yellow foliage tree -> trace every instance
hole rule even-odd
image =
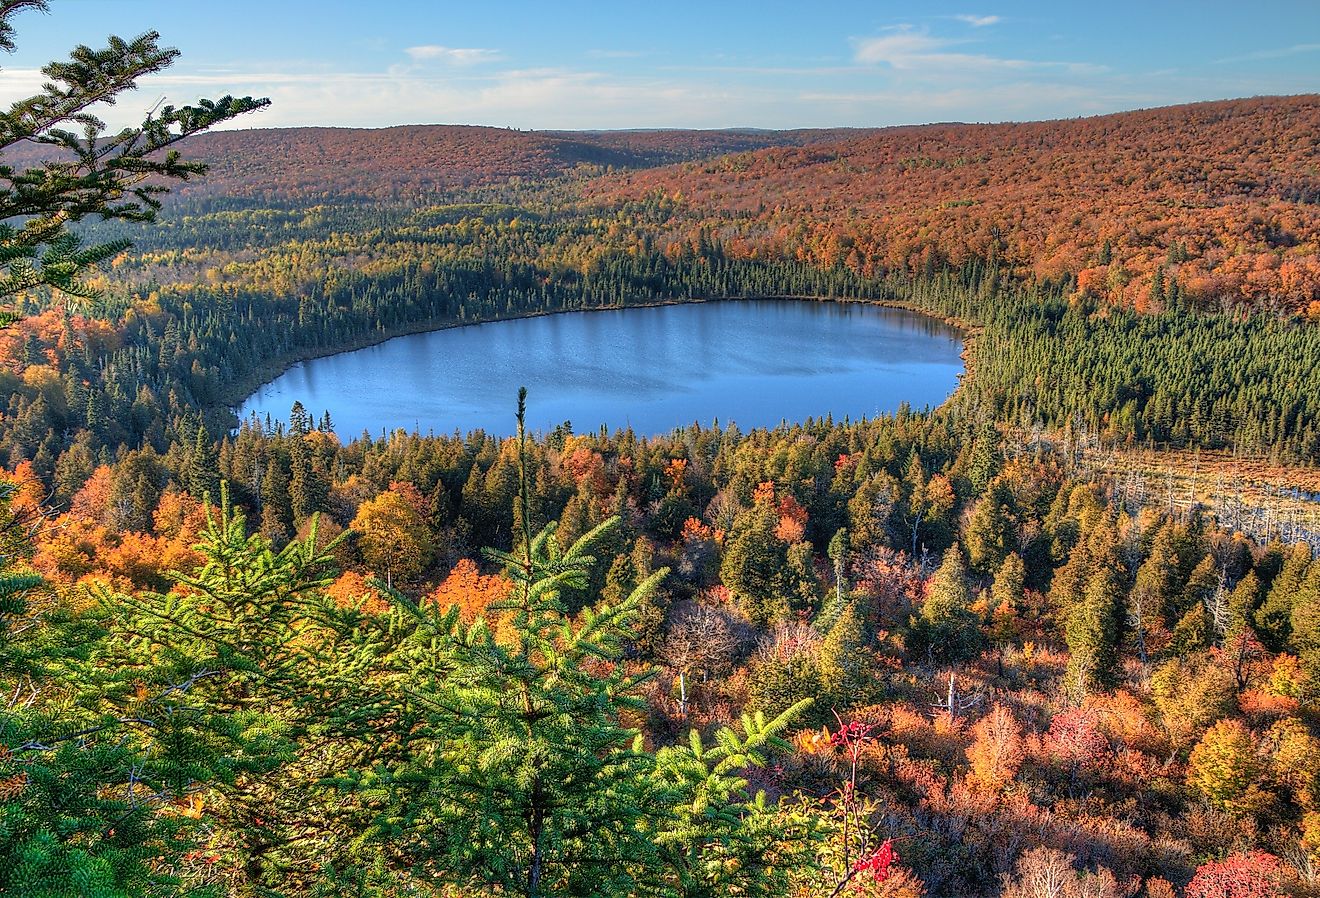
[[[366,566],[385,577],[388,583],[415,581],[433,562],[435,550],[435,538],[429,523],[414,502],[393,488],[361,504],[350,528],[357,534],[359,551]]]
[[[1011,710],[997,702],[988,714],[981,718],[972,729],[973,741],[966,753],[971,768],[969,780],[975,787],[990,792],[1001,792],[1013,781],[1024,759],[1025,754],[1022,730]]]
[[[1252,733],[1239,720],[1223,719],[1208,729],[1191,753],[1188,769],[1188,784],[1214,806],[1236,816],[1243,817],[1256,814],[1269,804],[1271,796],[1258,785],[1263,771]]]

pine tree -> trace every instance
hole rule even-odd
[[[300,526],[313,515],[323,510],[327,500],[329,491],[323,478],[315,468],[311,447],[306,438],[295,433],[290,435],[288,443],[290,468],[289,496],[294,526]]]
[[[206,432],[204,427],[199,424],[196,430],[188,459],[186,473],[186,486],[190,494],[198,500],[209,499],[218,502],[219,488],[219,467],[214,442]]]
[[[966,544],[971,567],[980,573],[987,574],[998,569],[1008,555],[1016,552],[1019,548],[1016,501],[1011,490],[1002,479],[997,479],[975,506],[967,527]]]
[[[992,423],[988,420],[983,422],[971,444],[966,464],[966,476],[973,496],[979,496],[984,493],[1001,469],[1003,462],[999,435]]]
[[[1147,636],[1156,626],[1162,626],[1176,591],[1176,560],[1173,555],[1167,528],[1163,528],[1152,543],[1150,554],[1138,569],[1129,599],[1130,621],[1138,653],[1143,662],[1147,659]]]
[[[811,815],[773,806],[762,792],[750,794],[744,771],[765,766],[772,753],[792,748],[778,736],[810,707],[811,699],[802,700],[768,721],[761,713],[741,715],[740,733],[729,727],[720,729],[708,747],[697,730],[692,730],[687,744],[663,748],[657,754],[653,779],[664,787],[671,803],[668,812],[651,833],[659,852],[651,888],[686,898],[713,896],[772,898],[791,893],[793,880],[810,872],[816,865],[814,850],[823,833]]]
[[[1004,607],[1012,611],[1020,609],[1024,601],[1024,587],[1026,576],[1025,565],[1021,557],[1015,551],[1007,556],[997,571],[990,590],[992,613]]]
[[[767,503],[759,503],[754,508],[740,515],[726,547],[720,569],[720,580],[729,590],[734,600],[752,622],[763,626],[787,618],[790,606],[788,597],[784,593],[784,571],[787,561],[784,546],[774,535],[777,517]]]
[[[844,709],[866,703],[863,692],[869,682],[868,654],[866,650],[867,637],[862,616],[854,603],[849,603],[843,613],[830,629],[819,649],[818,664],[822,703],[829,703],[838,708]]]
[[[1255,622],[1262,639],[1271,650],[1280,651],[1287,645],[1291,632],[1291,619],[1293,604],[1312,562],[1312,552],[1308,545],[1299,542],[1288,550],[1281,569],[1274,579],[1264,601],[1255,614]]]
[[[261,484],[261,513],[260,532],[273,543],[281,544],[289,539],[294,531],[292,507],[288,492],[289,474],[286,458],[276,452],[272,452],[267,456],[265,472]]]
[[[487,557],[503,566],[515,588],[495,610],[508,616],[507,636],[497,639],[483,619],[464,626],[455,611],[418,606],[395,592],[393,629],[404,634],[389,662],[408,727],[397,734],[399,749],[388,763],[358,772],[351,778],[365,802],[381,810],[365,841],[380,845],[390,864],[460,888],[529,896],[607,896],[636,893],[666,883],[675,895],[700,895],[769,894],[784,881],[777,864],[785,832],[764,797],[749,798],[740,769],[764,763],[766,749],[785,746],[775,736],[805,705],[770,721],[748,716],[741,735],[723,729],[709,750],[694,733],[690,747],[670,749],[658,757],[643,750],[639,733],[622,722],[622,714],[644,706],[638,692],[654,672],[629,670],[622,662],[624,641],[641,599],[659,586],[668,570],[655,570],[618,604],[598,603],[571,619],[562,598],[565,589],[582,589],[596,560],[590,553],[617,523],[610,519],[561,550],[553,522],[534,534],[524,516],[515,552],[486,550]],[[518,500],[526,504],[530,487],[519,396]]]

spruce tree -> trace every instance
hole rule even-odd
[[[726,547],[720,569],[720,578],[739,607],[753,623],[764,626],[788,617],[790,600],[784,593],[784,573],[787,562],[785,547],[775,536],[777,517],[768,503],[759,503],[754,508],[739,515]]]
[[[1002,479],[996,479],[984,496],[976,503],[967,527],[966,542],[970,565],[977,572],[988,575],[999,567],[1007,556],[1019,549],[1016,501],[1011,490]]]
[[[1070,654],[1067,677],[1068,688],[1078,695],[1083,695],[1096,687],[1115,683],[1119,675],[1118,662],[1123,619],[1121,586],[1112,570],[1100,569],[1088,581],[1083,599],[1070,610],[1066,619],[1065,632]]]
[[[821,703],[844,709],[866,703],[862,690],[867,686],[870,668],[866,644],[867,640],[863,619],[854,603],[849,603],[840,617],[832,626],[820,647],[818,665],[822,690]]]
[[[165,886],[169,877],[155,875],[150,860],[155,853],[181,850],[168,827],[155,815],[156,802],[145,799],[159,790],[146,783],[141,787],[144,800],[135,806],[121,790],[131,771],[142,769],[143,754],[131,736],[131,724],[124,724],[102,707],[108,672],[90,670],[80,660],[105,634],[91,621],[77,621],[55,602],[41,577],[23,567],[19,559],[27,552],[26,523],[11,512],[12,484],[0,483],[0,519],[4,544],[0,556],[0,687],[6,695],[26,695],[28,700],[0,702],[0,894],[52,898],[69,895],[116,896],[143,892],[152,885]]]
[[[1274,579],[1264,601],[1254,615],[1257,628],[1265,645],[1275,651],[1281,650],[1288,644],[1291,633],[1291,620],[1293,605],[1312,562],[1312,551],[1308,545],[1299,542],[1291,547],[1287,552],[1281,569]]]
[[[335,740],[327,736],[327,724],[338,705],[335,694],[357,690],[352,647],[335,643],[339,613],[320,593],[332,578],[334,542],[319,547],[315,521],[308,536],[276,551],[264,536],[248,533],[246,519],[230,507],[224,488],[217,508],[209,510],[198,548],[204,563],[193,573],[176,573],[177,586],[168,593],[106,596],[117,622],[97,662],[100,667],[130,672],[135,688],[112,696],[123,717],[136,713],[156,721],[141,738],[165,788],[184,797],[213,830],[211,847],[240,869],[248,888],[305,888],[316,879],[332,823],[323,780],[335,771]],[[138,694],[159,695],[154,711],[142,710]]]

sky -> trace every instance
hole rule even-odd
[[[889,0],[590,2],[575,0],[430,2],[317,0],[50,0],[50,12],[17,15],[17,52],[0,58],[0,103],[28,95],[41,82],[40,67],[80,43],[100,48],[109,33],[129,37],[153,29],[183,54],[170,70],[148,78],[102,117],[113,126],[128,125],[163,97],[176,104],[229,94],[271,97],[272,107],[240,121],[243,127],[319,125],[376,127],[420,123],[475,124],[535,129],[864,127],[944,121],[994,121],[1062,118],[1208,99],[1320,92],[1320,0],[1199,0],[893,2]]]

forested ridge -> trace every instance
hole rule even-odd
[[[1320,183],[1317,167],[1320,98],[1309,95],[1202,103],[1071,120],[993,125],[935,125],[879,130],[826,145],[772,149],[661,169],[607,176],[587,186],[587,195],[607,201],[640,200],[654,194],[676,199],[676,228],[707,221],[739,253],[781,255],[868,272],[898,268],[913,270],[990,257],[1021,273],[1044,279],[1074,276],[1079,290],[1114,304],[1160,310],[1166,285],[1176,280],[1186,296],[1208,307],[1251,306],[1320,315],[1320,270],[1317,266]]]
[[[209,166],[208,178],[179,188],[182,197],[259,197],[269,201],[294,200],[305,203],[350,197],[363,200],[416,202],[444,190],[523,179],[542,179],[574,172],[589,174],[612,169],[643,168],[771,147],[827,142],[859,129],[807,129],[794,131],[660,130],[586,132],[523,131],[504,128],[450,125],[415,125],[376,129],[334,128],[286,128],[252,129],[199,135],[191,144],[189,156]],[[10,147],[4,158],[12,165],[31,165],[60,155],[47,145]]]
[[[1314,97],[1234,101],[1059,123],[893,129],[862,134],[727,132],[534,133],[454,128],[229,132],[196,140],[214,164],[202,187],[174,195],[154,222],[150,179],[116,212],[125,177],[145,167],[137,139],[175,140],[152,120],[134,138],[59,138],[82,161],[37,177],[0,166],[0,203],[46,202],[50,214],[0,233],[13,321],[0,331],[0,462],[0,893],[28,896],[840,896],[1036,898],[1205,898],[1320,894],[1320,531],[1304,518],[1271,517],[1248,538],[1210,507],[1121,482],[1094,463],[1096,446],[1216,449],[1309,466],[1320,460],[1320,331],[1315,324]],[[886,302],[961,322],[972,337],[966,381],[945,406],[859,421],[806,420],[765,432],[691,426],[663,435],[523,431],[520,395],[517,435],[337,434],[331,415],[294,405],[286,422],[235,421],[227,407],[285,363],[414,329],[561,311],[750,296]],[[169,64],[151,35],[88,66],[99,73],[136,53],[129,74]],[[177,115],[198,131],[261,104],[247,98]],[[149,174],[179,180],[202,172],[172,158]],[[110,223],[88,221],[97,191]],[[63,231],[70,215],[91,249]],[[69,83],[103,89],[80,69]]]

